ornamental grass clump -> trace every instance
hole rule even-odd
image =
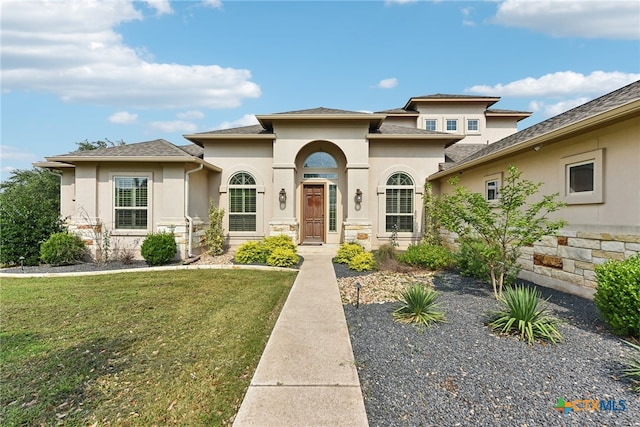
[[[627,341],[623,341],[627,344],[631,346],[634,350],[635,356],[628,358],[628,363],[624,370],[623,376],[628,377],[634,385],[632,388],[634,391],[640,393],[640,345],[635,344]]]
[[[438,295],[436,291],[426,286],[420,284],[416,284],[403,291],[398,299],[401,304],[393,313],[393,318],[402,323],[414,323],[420,325],[429,326],[437,322],[445,322],[445,314],[435,301]]]
[[[536,340],[545,340],[556,344],[563,340],[558,328],[559,321],[549,315],[548,309],[540,301],[541,293],[538,289],[523,286],[507,287],[499,300],[503,307],[489,316],[489,326],[492,330],[505,334],[515,334],[522,340],[526,340],[531,345]]]

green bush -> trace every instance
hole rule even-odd
[[[291,267],[299,263],[299,257],[293,249],[280,247],[276,247],[269,255],[267,259],[267,265],[277,267]]]
[[[349,262],[348,265],[349,269],[360,272],[365,271],[371,271],[377,266],[372,253],[362,251],[354,256]]]
[[[167,263],[173,259],[177,251],[177,247],[173,233],[169,232],[159,232],[155,233],[148,233],[141,246],[141,254],[148,264],[153,265],[161,265]]]
[[[224,251],[224,231],[222,224],[225,210],[217,207],[211,198],[209,208],[209,225],[205,233],[204,239],[210,255],[221,255]]]
[[[397,260],[397,251],[395,247],[391,244],[386,243],[380,246],[374,253],[374,257],[377,263],[381,264],[382,263],[388,262],[392,260]]]
[[[435,302],[438,294],[435,290],[420,284],[416,284],[403,291],[399,299],[401,306],[394,310],[393,317],[398,321],[404,323],[414,323],[429,326],[434,322],[445,322],[445,314]]]
[[[357,255],[364,252],[364,250],[362,246],[356,243],[343,243],[338,250],[337,254],[334,260],[336,263],[347,264]]]
[[[559,321],[549,315],[548,309],[541,304],[540,291],[533,288],[522,286],[512,287],[508,286],[499,300],[502,305],[501,309],[489,315],[488,323],[491,330],[506,334],[515,333],[521,340],[527,340],[530,345],[537,339],[547,340],[555,344],[563,340],[557,328]]]
[[[234,261],[241,264],[262,264],[266,263],[268,255],[267,249],[265,247],[263,241],[247,241],[238,248],[234,256]]]
[[[598,284],[594,299],[605,321],[617,335],[640,337],[640,254],[622,261],[609,261],[602,265],[598,265],[595,270]]]
[[[264,245],[268,252],[272,252],[274,249],[278,248],[289,249],[295,252],[298,250],[296,245],[289,236],[282,234],[279,235],[265,237],[263,240]]]
[[[274,266],[289,267],[298,263],[299,259],[297,255],[297,247],[290,237],[285,235],[277,235],[263,238],[261,241],[249,241],[242,244],[235,253],[234,261],[241,264],[265,264]],[[278,252],[271,262],[288,264],[295,256],[295,262],[288,265],[272,264],[268,261],[275,251]],[[283,253],[281,250],[288,251]]]
[[[79,236],[65,232],[59,232],[51,235],[48,240],[41,244],[40,249],[40,257],[44,263],[50,264],[56,266],[74,264],[82,260],[87,251],[83,241]]]
[[[449,250],[443,246],[433,245],[424,245],[410,245],[406,251],[400,254],[398,258],[401,262],[417,267],[427,268],[431,270],[436,270],[449,267],[452,263],[452,256]]]
[[[472,277],[487,282],[491,283],[490,270],[486,260],[491,249],[485,242],[479,239],[466,237],[459,240],[459,250],[455,253],[453,258],[454,264],[460,271],[461,275]],[[515,283],[519,269],[516,258],[509,258],[508,264],[505,270],[504,285],[511,285]]]

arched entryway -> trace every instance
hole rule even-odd
[[[302,148],[298,154],[296,160],[298,191],[301,196],[298,208],[300,223],[300,243],[306,244],[339,243],[342,238],[342,224],[344,217],[342,202],[343,189],[346,188],[346,176],[344,172],[346,163],[345,156],[338,147],[327,141],[315,141]]]

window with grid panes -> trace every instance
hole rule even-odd
[[[148,178],[144,177],[114,177],[114,189],[115,229],[147,229],[148,207]]]
[[[249,174],[245,172],[241,172],[232,176],[229,182],[229,231],[256,231],[256,214],[257,192],[255,179]]]
[[[414,214],[414,209],[413,205],[414,197],[414,188],[413,181],[409,175],[400,172],[392,175],[387,179],[385,197],[386,206],[385,225],[386,232],[393,232],[396,224],[398,232],[413,232]]]

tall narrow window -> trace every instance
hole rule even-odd
[[[413,202],[414,198],[414,188],[413,181],[409,175],[401,172],[393,174],[389,177],[386,183],[386,205],[385,228],[387,232],[393,232],[396,226],[398,232],[413,232],[414,214]]]
[[[229,231],[256,231],[256,212],[257,196],[256,181],[249,173],[241,172],[232,176],[229,182]]]
[[[115,229],[147,229],[148,207],[148,178],[144,177],[114,177],[114,189]]]
[[[485,194],[487,202],[488,201],[494,201],[498,199],[498,180],[490,180],[485,183],[486,187],[485,190],[486,190]]]
[[[333,184],[329,184],[329,232],[337,232],[337,185]]]

